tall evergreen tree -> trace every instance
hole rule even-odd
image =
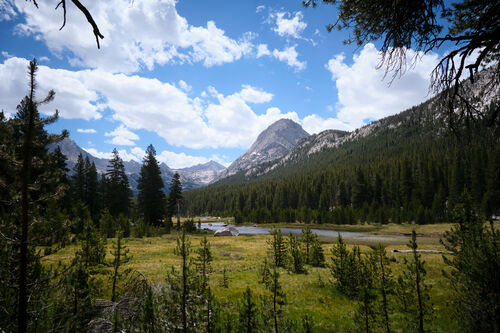
[[[301,237],[301,241],[303,242],[305,249],[305,263],[309,265],[311,257],[310,253],[311,245],[313,237],[313,233],[309,227],[307,227],[302,229]]]
[[[430,287],[425,283],[425,278],[426,274],[425,263],[421,258],[421,255],[417,252],[418,246],[416,239],[416,233],[413,229],[411,239],[407,246],[412,249],[412,259],[407,261],[405,257],[406,269],[398,280],[397,293],[401,307],[401,311],[405,317],[404,323],[407,331],[416,331],[423,333],[429,330],[428,327],[432,325],[433,310],[429,294]]]
[[[123,162],[119,155],[118,151],[114,148],[112,153],[113,155],[112,159],[109,161],[106,172],[106,203],[110,213],[115,217],[117,217],[121,213],[128,215],[129,211],[131,191],[130,191],[128,179],[126,175]]]
[[[380,243],[374,250],[372,254],[373,258],[376,263],[378,272],[378,277],[376,282],[376,286],[378,290],[381,297],[380,300],[380,312],[381,320],[380,320],[382,329],[387,333],[391,333],[391,328],[390,324],[389,317],[392,311],[392,307],[390,306],[389,297],[393,292],[394,288],[394,283],[388,257],[384,247]]]
[[[87,205],[90,214],[93,221],[98,221],[99,206],[98,183],[98,177],[96,168],[94,162],[90,163],[88,156],[86,156],[85,161],[85,202]]]
[[[146,223],[157,226],[161,225],[161,220],[164,214],[165,210],[164,196],[163,189],[164,185],[161,177],[161,173],[158,162],[156,159],[156,152],[153,146],[149,145],[146,150],[146,156],[144,157],[137,188],[138,190],[138,208]]]
[[[73,200],[78,201],[85,203],[86,199],[85,191],[86,193],[85,184],[86,180],[85,169],[85,164],[82,153],[80,153],[77,158],[77,161],[73,167],[72,184]]]
[[[473,207],[472,201],[468,193],[464,191],[454,210],[453,219],[456,224],[451,230],[445,233],[442,242],[447,251],[451,252],[451,256],[445,256],[444,260],[447,265],[452,268],[450,272],[445,274],[451,284],[454,294],[455,316],[464,332],[500,332],[500,286],[498,276],[500,269],[500,231],[490,222],[489,226],[478,215]]]
[[[169,191],[167,206],[168,214],[170,221],[173,216],[177,216],[177,222],[179,228],[180,226],[180,212],[181,200],[183,199],[182,192],[182,185],[180,181],[180,175],[176,172],[173,177],[170,184]]]
[[[30,235],[30,226],[34,220],[42,215],[48,202],[55,200],[64,194],[65,185],[59,183],[65,172],[57,167],[47,150],[47,145],[62,140],[67,134],[66,130],[60,135],[50,135],[45,131],[44,126],[56,121],[58,117],[57,110],[54,115],[48,118],[42,118],[38,111],[38,107],[53,100],[55,93],[51,90],[43,100],[37,102],[35,95],[37,86],[35,78],[38,67],[35,59],[28,66],[29,81],[29,95],[25,97],[17,107],[17,113],[14,118],[8,121],[8,126],[12,129],[1,135],[12,136],[2,143],[2,151],[1,158],[11,170],[1,176],[1,186],[9,188],[6,200],[0,203],[0,212],[6,214],[1,217],[2,230],[9,233],[11,241],[2,240],[0,256],[7,255],[14,265],[10,270],[9,275],[16,277],[17,281],[14,285],[8,281],[1,281],[2,288],[14,288],[18,300],[12,304],[2,304],[10,312],[13,308],[17,310],[11,318],[8,326],[19,332],[25,332],[29,329],[35,329],[33,325],[37,322],[35,305],[39,299],[40,279],[44,273],[39,260],[39,255],[33,250],[37,243],[36,237]],[[1,279],[5,277],[0,273]],[[45,290],[50,289],[45,285]]]
[[[280,229],[274,229],[270,232],[273,238],[268,242],[268,251],[272,259],[272,263],[278,267],[286,267],[286,244]]]
[[[305,262],[304,258],[304,254],[300,246],[300,244],[296,236],[290,233],[288,239],[288,262],[289,270],[296,274],[300,274],[307,273],[307,271],[304,266]]]
[[[200,292],[204,295],[208,284],[208,275],[211,271],[211,262],[213,261],[213,257],[210,248],[210,244],[207,239],[204,235],[200,243],[200,248],[197,249],[197,253],[196,264],[200,278]]]
[[[310,261],[309,263],[314,267],[325,267],[325,260],[323,248],[321,243],[318,238],[319,237],[315,234],[314,233],[312,239],[311,243],[310,256]]]
[[[242,299],[239,303],[238,312],[239,316],[238,327],[238,331],[248,333],[258,332],[258,313],[257,306],[252,296],[251,288],[247,287],[242,297]]]

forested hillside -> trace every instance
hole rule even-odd
[[[472,196],[474,205],[487,215],[498,214],[500,207],[500,181],[498,173],[500,169],[500,143],[494,126],[480,122],[465,125],[457,132],[451,131],[437,114],[435,98],[399,114],[373,123],[351,133],[335,133],[334,144],[312,147],[310,143],[323,134],[304,139],[282,159],[267,163],[225,179],[211,186],[186,193],[186,209],[188,214],[210,214],[235,215],[239,221],[266,222],[346,223],[373,222],[381,223],[411,221],[418,223],[434,223],[448,221],[450,212],[460,194],[466,189]],[[493,101],[489,109],[494,110]]]

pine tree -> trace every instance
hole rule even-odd
[[[204,301],[203,318],[205,328],[205,332],[208,333],[216,332],[216,326],[219,320],[219,307],[218,303],[213,294],[209,286],[203,296]]]
[[[310,264],[314,267],[325,267],[325,260],[323,248],[316,234],[313,234],[312,241],[311,240],[310,259]]]
[[[258,312],[256,303],[253,299],[251,289],[247,287],[243,295],[242,299],[239,303],[238,310],[239,317],[238,318],[238,331],[248,333],[258,332]]]
[[[100,223],[100,228],[101,234],[108,238],[111,238],[115,236],[116,229],[116,225],[115,220],[111,215],[108,210],[109,209],[105,208],[101,210]]]
[[[405,317],[404,323],[407,331],[417,331],[421,333],[428,331],[425,326],[429,327],[432,323],[433,312],[429,294],[430,287],[425,283],[425,277],[426,273],[425,266],[425,262],[421,260],[421,255],[417,252],[418,246],[416,239],[416,233],[413,229],[411,239],[407,246],[412,249],[412,260],[405,260],[406,269],[403,271],[403,275],[398,278],[397,294],[401,307],[401,311]]]
[[[153,146],[149,145],[146,150],[146,156],[144,157],[137,188],[138,190],[138,198],[137,196],[139,210],[147,224],[156,226],[160,226],[162,218],[164,214],[164,195],[163,191],[164,185],[161,177],[161,173],[158,162],[156,159],[156,152]]]
[[[143,332],[148,333],[155,333],[157,325],[156,324],[157,317],[156,310],[156,305],[153,288],[150,284],[147,284],[144,302],[142,309],[141,316],[141,323],[142,327],[141,328]]]
[[[85,190],[85,165],[82,153],[80,153],[77,158],[77,162],[75,164],[73,168],[72,183],[73,199],[76,201],[80,201],[84,203],[86,202]]]
[[[123,231],[119,230],[117,233],[117,237],[116,242],[113,243],[111,254],[113,258],[112,264],[113,266],[112,284],[111,295],[111,302],[116,303],[118,296],[117,286],[119,281],[122,277],[124,273],[120,272],[120,267],[125,264],[129,262],[130,258],[128,255],[129,251],[124,244],[123,235]],[[117,332],[120,330],[119,313],[116,307],[113,307],[113,332]]]
[[[381,297],[379,309],[380,308],[382,328],[384,329],[386,333],[390,333],[391,331],[389,317],[392,312],[392,309],[390,305],[389,296],[393,293],[394,287],[394,282],[390,266],[390,262],[384,247],[380,243],[374,250],[372,254],[374,258],[373,259],[376,263],[379,274],[376,282],[379,293]]]
[[[302,229],[301,240],[303,243],[305,247],[305,263],[309,265],[311,258],[310,250],[313,237],[313,233],[309,227],[307,227]]]
[[[464,332],[498,332],[500,328],[500,287],[497,274],[500,270],[500,254],[498,244],[500,244],[500,231],[494,227],[492,222],[488,225],[480,218],[473,207],[472,201],[468,193],[464,191],[454,210],[453,219],[456,223],[451,230],[446,232],[441,242],[452,255],[444,257],[445,263],[451,268],[451,272],[443,274],[449,281],[454,293],[453,302],[455,310],[454,314]]]
[[[16,277],[17,283],[4,284],[12,280],[6,276],[7,281],[0,281],[3,288],[15,288],[17,301],[13,304],[2,304],[9,311],[16,309],[5,328],[25,332],[37,323],[37,316],[42,314],[37,312],[41,311],[38,303],[41,295],[48,292],[50,286],[44,285],[44,291],[40,290],[39,278],[45,278],[46,270],[41,267],[39,255],[33,250],[38,241],[30,233],[30,225],[42,215],[47,203],[58,199],[65,193],[66,185],[59,182],[64,176],[64,170],[60,169],[47,151],[48,145],[59,141],[68,135],[65,130],[61,135],[50,135],[45,131],[44,126],[55,122],[58,118],[57,110],[53,116],[46,118],[41,118],[37,107],[53,100],[55,93],[51,90],[43,100],[35,101],[35,95],[37,86],[35,77],[38,67],[35,59],[28,65],[29,83],[29,95],[24,98],[17,107],[17,112],[14,118],[9,120],[7,126],[11,128],[0,135],[6,137],[1,146],[2,171],[7,171],[0,176],[0,186],[6,197],[0,204],[1,221],[3,233],[8,232],[10,241],[6,242],[2,241],[2,257],[6,256],[10,260],[14,260],[15,266],[11,267],[9,274]]]
[[[307,273],[307,271],[304,266],[305,261],[304,258],[304,254],[301,248],[300,249],[300,244],[296,236],[290,233],[288,239],[288,256],[289,270],[296,274],[300,274]]]
[[[358,306],[356,316],[358,318],[356,321],[362,330],[367,333],[373,332],[377,326],[376,305],[377,296],[375,283],[377,271],[373,255],[368,257],[363,257],[359,262],[359,276],[360,282],[358,296]]]
[[[229,286],[229,279],[227,275],[227,270],[225,266],[223,269],[223,274],[221,282],[220,281],[220,286],[224,288],[228,288]]]
[[[112,153],[113,155],[112,159],[109,161],[106,172],[106,199],[107,207],[112,216],[116,217],[121,213],[128,215],[130,204],[130,199],[131,193],[127,176],[126,176],[123,162],[119,155],[119,154],[115,147]]]
[[[270,231],[273,238],[268,243],[268,250],[272,259],[274,266],[286,268],[286,245],[284,240],[280,229],[274,229]]]
[[[105,241],[97,231],[96,231],[92,221],[88,212],[89,211],[85,209],[86,216],[83,221],[83,229],[80,235],[81,242],[81,249],[77,253],[80,259],[78,260],[82,260],[84,264],[87,269],[91,267],[96,265],[103,264],[105,256],[105,251],[104,247]]]
[[[182,198],[182,185],[180,181],[180,175],[176,172],[173,177],[169,188],[169,192],[167,206],[167,211],[171,221],[172,216],[177,215],[177,220],[178,230],[180,227],[180,207]]]
[[[286,296],[282,289],[281,285],[279,282],[279,273],[277,265],[273,265],[271,272],[270,280],[266,287],[271,292],[271,296],[272,308],[271,310],[274,327],[274,332],[277,333],[279,332],[280,324],[283,320],[282,319],[282,315],[283,309],[282,309],[286,302]]]
[[[181,268],[178,272],[173,266],[171,271],[167,276],[167,287],[163,292],[163,305],[164,309],[160,311],[162,317],[159,321],[165,323],[164,328],[167,331],[179,331],[188,332],[193,330],[197,327],[202,324],[202,314],[203,298],[199,291],[199,285],[196,272],[192,269],[190,259],[191,247],[190,242],[183,229],[177,240],[177,245],[173,252],[181,258]]]
[[[271,275],[270,266],[266,257],[263,261],[259,268],[259,276],[260,278],[258,282],[263,284],[268,285],[270,282]]]
[[[72,267],[68,275],[65,277],[63,293],[61,296],[62,300],[61,307],[57,309],[62,313],[66,313],[70,309],[69,317],[62,317],[62,324],[69,331],[83,331],[87,330],[87,326],[92,317],[92,304],[91,289],[89,283],[89,275],[88,271],[82,263],[78,263]]]
[[[355,246],[352,251],[349,251],[343,239],[339,233],[337,243],[331,248],[332,255],[330,267],[330,270],[335,281],[336,287],[343,293],[352,297],[357,295],[359,291],[361,272],[360,273],[361,265],[360,267],[361,257],[359,247]]]
[[[203,295],[205,293],[208,283],[208,275],[211,271],[211,263],[213,260],[212,254],[210,248],[210,244],[207,239],[204,235],[200,243],[200,248],[197,249],[197,257],[195,262],[197,267],[200,278],[200,291]]]
[[[98,221],[99,206],[98,185],[98,179],[96,167],[94,162],[90,163],[88,156],[86,156],[85,161],[85,203],[86,203],[93,221]]]

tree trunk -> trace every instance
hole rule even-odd
[[[21,200],[22,216],[21,225],[20,256],[19,289],[18,310],[18,332],[22,333],[26,332],[28,319],[27,314],[27,271],[28,261],[27,256],[28,240],[29,210],[28,185],[30,181],[30,177],[32,158],[32,140],[35,114],[34,95],[35,84],[34,79],[36,65],[30,62],[30,92],[28,108],[28,121],[25,139],[23,146],[23,162],[21,175],[22,179],[22,195]]]
[[[388,314],[388,304],[387,299],[386,282],[387,284],[385,273],[385,268],[384,263],[383,261],[384,257],[382,253],[380,253],[380,261],[382,277],[382,291],[383,311],[385,324],[387,333],[390,333],[389,319]]]

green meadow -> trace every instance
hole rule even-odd
[[[313,317],[315,332],[349,332],[355,330],[354,313],[358,303],[335,290],[329,268],[315,268],[307,266],[308,274],[293,274],[280,268],[280,282],[286,295],[285,315],[289,318],[299,321],[306,312]],[[223,307],[234,307],[248,285],[257,296],[267,292],[259,281],[259,266],[268,254],[267,247],[271,236],[266,235],[226,237],[217,237],[207,234],[213,256],[212,269],[210,276],[210,283],[212,290]],[[151,282],[160,285],[165,283],[167,272],[174,266],[179,267],[180,259],[174,253],[177,235],[175,231],[171,234],[166,234],[160,237],[136,238],[127,238],[126,245],[130,251],[131,259],[124,267],[139,271]],[[434,306],[435,318],[432,325],[433,331],[442,332],[451,332],[459,329],[451,318],[452,309],[450,305],[451,296],[447,281],[441,272],[447,268],[443,261],[442,254],[422,253],[427,272],[426,283],[432,286],[431,299]],[[404,253],[393,253],[392,249],[407,249],[406,244],[409,238],[404,235],[410,232],[414,225],[391,225],[382,227],[372,226],[342,226],[337,230],[360,231],[364,228],[368,232],[389,234],[394,233],[394,240],[385,246],[390,258],[393,276],[397,277],[404,268],[404,258],[412,255]],[[444,250],[439,243],[439,237],[450,225],[415,226],[417,231],[421,235],[418,239],[421,249]],[[69,264],[79,246],[71,245],[44,259],[44,265],[54,265],[60,262]],[[96,295],[103,297],[109,293],[108,273],[112,268],[102,267],[97,275],[102,295]],[[200,241],[203,235],[193,234],[189,236],[191,244],[191,258],[195,258],[195,249],[199,247]],[[322,243],[327,261],[330,262],[332,244],[337,240],[323,238]],[[357,244],[356,239],[349,239],[349,248],[356,244],[360,246],[362,252],[370,251],[373,244]],[[393,328],[397,331],[402,329],[398,326],[398,313],[391,314]],[[221,286],[224,267],[229,279],[229,287],[225,288]],[[113,240],[108,238],[106,261],[111,262],[110,248]],[[393,298],[391,304],[396,305]]]

